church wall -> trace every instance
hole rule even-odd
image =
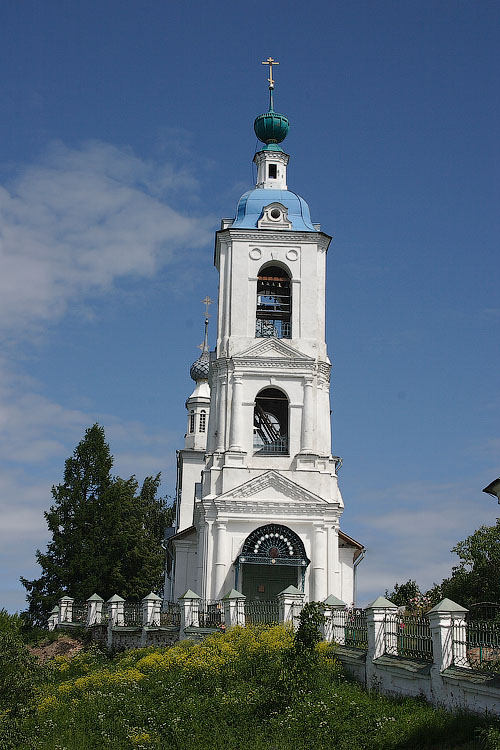
[[[280,264],[290,272],[292,283],[292,334],[291,345],[299,348],[304,354],[327,361],[326,344],[324,340],[325,296],[324,292],[326,249],[318,250],[318,243],[324,244],[323,235],[313,233],[307,236],[282,231],[270,241],[263,235],[255,235],[255,240],[228,239],[237,232],[229,230],[224,233],[225,240],[220,238],[219,262],[221,274],[221,284],[219,290],[219,324],[218,355],[233,356],[246,349],[255,341],[256,287],[257,274],[265,263],[271,262]],[[307,274],[301,270],[305,267],[309,268]]]
[[[189,527],[193,524],[194,497],[195,495],[195,484],[201,481],[201,473],[205,463],[204,459],[205,455],[204,452],[199,452],[183,450],[180,454],[180,465],[182,472],[182,497],[179,510],[178,524],[177,533]]]
[[[353,555],[353,549],[349,547],[339,547],[339,558],[341,566],[341,594],[340,598],[349,606],[354,602],[354,578]]]

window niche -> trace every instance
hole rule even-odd
[[[291,308],[292,304],[290,276],[286,270],[278,266],[266,266],[258,273],[257,288],[256,319],[256,337],[292,338],[291,324]]]
[[[286,394],[277,388],[267,388],[259,392],[255,400],[253,435],[253,446],[255,455],[288,455],[289,449],[288,431],[289,425],[289,403]]]

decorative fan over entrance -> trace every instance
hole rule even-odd
[[[299,536],[286,526],[275,524],[268,524],[253,531],[246,539],[241,553],[236,560],[236,580],[239,581],[241,575],[243,593],[250,599],[258,598],[271,599],[290,584],[298,586],[303,590],[305,570],[310,562],[306,555],[303,543]]]
[[[243,546],[242,552],[239,558],[240,562],[250,562],[256,564],[307,565],[309,561],[306,555],[303,543],[299,536],[290,529],[284,526],[275,524],[271,524],[261,527],[252,532],[247,538]]]

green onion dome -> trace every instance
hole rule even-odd
[[[260,115],[255,119],[254,126],[254,130],[257,137],[260,141],[266,144],[280,143],[286,138],[289,128],[289,122],[286,116],[276,113],[271,108],[268,112]]]

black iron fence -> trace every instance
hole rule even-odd
[[[411,658],[414,658],[432,662],[433,658],[432,637],[430,627],[429,618],[425,615],[409,613],[392,613],[385,616],[384,625],[385,653]]]
[[[72,614],[71,621],[74,623],[78,623],[85,624],[87,617],[87,604],[85,603],[73,602],[72,609]]]
[[[250,625],[265,624],[271,625],[279,623],[279,605],[277,600],[264,601],[256,600],[254,601],[245,601],[244,603],[245,623]]]
[[[500,673],[500,624],[497,620],[483,621],[473,619],[472,621],[459,620],[453,623],[453,661],[456,666],[468,667]]]
[[[338,610],[338,609],[332,611],[332,639],[339,643],[351,647],[366,649],[368,645],[366,612],[361,609],[353,609]]]
[[[142,626],[142,607],[140,603],[124,603],[124,622],[125,626]]]
[[[169,626],[180,627],[180,606],[178,602],[166,602],[163,606],[163,610],[160,614],[160,626]]]
[[[220,600],[207,600],[199,599],[199,612],[198,617],[199,627],[206,628],[221,628],[224,623],[224,614],[223,605]]]

